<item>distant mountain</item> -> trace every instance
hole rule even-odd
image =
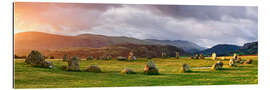
[[[244,44],[244,46],[240,48],[237,52],[238,54],[243,55],[251,55],[258,54],[258,41],[254,42]]]
[[[198,54],[201,53],[205,55],[210,55],[215,52],[218,56],[223,56],[228,55],[228,53],[234,52],[240,49],[242,47],[240,46],[235,45],[223,44],[218,44],[220,45],[216,45],[211,48],[203,50],[204,51],[197,52]]]
[[[179,48],[182,48],[186,51],[191,53],[200,51],[206,49],[204,47],[200,47],[200,46],[192,42],[180,40],[158,40],[152,39],[148,39],[145,41],[150,41],[156,43],[157,44],[166,45],[170,45],[175,46]]]
[[[232,45],[225,44],[221,44],[211,47],[213,48],[206,49],[202,51],[198,52],[196,52],[197,54],[201,53],[205,55],[211,55],[214,51],[218,56],[222,56],[233,55],[233,53],[236,53],[240,55],[254,55],[258,54],[258,41],[255,42],[247,43],[242,46]]]
[[[155,44],[151,45],[146,45],[151,43],[150,42],[142,40],[132,38],[124,37],[110,37],[99,35],[86,34],[75,36],[66,36],[36,32],[27,32],[23,33],[19,33],[15,35],[14,46],[15,44],[15,55],[22,57],[24,57],[28,55],[33,49],[38,50],[45,56],[48,57],[62,58],[64,54],[68,54],[70,56],[77,56],[81,58],[86,58],[87,56],[91,56],[98,57],[106,55],[110,55],[114,57],[120,56],[124,56],[127,57],[130,50],[133,50],[136,57],[144,57],[148,56],[155,57],[160,57],[161,55],[162,49],[166,49],[165,53],[166,52],[168,56],[175,56],[176,51],[180,53],[180,55],[191,55],[187,52],[186,52],[181,48],[176,47],[171,45],[157,45]]]
[[[185,51],[192,52],[201,50],[205,48],[203,48],[191,42],[178,40],[174,41],[166,40],[156,40],[152,39],[142,40],[133,38],[125,37],[116,37],[100,35],[88,34],[83,34],[75,36],[67,36],[54,34],[50,34],[41,32],[21,32],[23,33],[19,33],[15,34],[14,40],[15,46],[15,50],[22,49],[50,49],[69,48],[99,48],[112,45],[125,44],[131,44],[150,45],[170,45],[175,46],[179,48],[183,48]]]
[[[45,33],[39,32],[21,32],[23,33],[19,33],[15,34],[14,41],[15,49],[51,49],[62,48],[81,47],[91,47],[96,48],[108,45],[113,42],[110,41],[107,37],[99,35],[90,35],[86,37],[84,36],[67,36],[52,34]]]

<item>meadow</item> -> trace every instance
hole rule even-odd
[[[195,85],[231,85],[254,84],[258,83],[258,56],[248,56],[246,57],[242,56],[243,59],[251,58],[254,60],[252,64],[240,64],[236,67],[229,67],[228,63],[229,61],[228,59],[222,60],[224,63],[224,70],[218,70],[214,71],[207,67],[211,67],[216,61],[207,58],[205,59],[190,59],[187,57],[181,57],[180,59],[172,58],[168,58],[164,59],[160,58],[154,58],[152,59],[155,63],[159,69],[160,75],[144,75],[143,70],[148,61],[147,59],[143,58],[139,58],[136,60],[131,62],[125,61],[119,61],[114,59],[106,61],[104,60],[97,60],[87,61],[83,58],[80,62],[80,69],[84,70],[90,65],[98,65],[102,69],[102,73],[84,72],[72,72],[60,70],[62,65],[67,65],[67,62],[64,62],[60,59],[45,59],[54,63],[55,68],[51,69],[45,68],[33,67],[29,65],[24,63],[24,59],[14,59],[14,88],[68,88],[91,87],[119,87],[142,86],[172,86]],[[180,65],[186,63],[192,68],[192,72],[186,73],[180,73]],[[137,74],[125,74],[127,75],[120,74],[120,71],[126,67],[134,70]]]

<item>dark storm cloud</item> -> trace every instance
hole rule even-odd
[[[141,39],[153,39],[186,40],[191,41],[203,46],[210,47],[217,44],[234,44],[241,45],[247,42],[253,41],[257,40],[257,7],[228,7],[224,6],[220,7],[212,6],[161,6],[133,5],[125,5],[125,6],[107,11],[103,13],[101,24],[90,31],[98,34],[110,35],[123,36],[135,37]]]
[[[164,6],[152,5],[153,9],[157,9],[157,13],[161,13],[167,15],[172,16],[176,18],[193,18],[201,20],[218,20],[218,21],[222,20],[222,17],[225,16],[230,16],[236,19],[246,19],[246,18],[250,19],[257,20],[257,15],[250,15],[249,13],[249,9],[253,9],[257,14],[257,8],[255,7],[251,7],[235,6],[201,6],[181,5],[183,6],[175,5],[168,5]]]

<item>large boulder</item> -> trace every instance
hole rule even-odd
[[[39,66],[45,61],[45,57],[38,51],[35,50],[31,51],[31,52],[28,56],[25,61],[25,63],[30,64],[35,66]]]
[[[235,61],[232,57],[229,62],[229,66],[233,67],[237,66],[236,63],[236,59]]]
[[[99,67],[96,65],[91,65],[85,70],[88,72],[93,72],[97,73],[102,72],[100,67]]]
[[[151,75],[158,75],[159,73],[158,69],[155,64],[154,61],[150,60],[147,64],[144,69],[144,74]]]
[[[125,69],[121,70],[121,74],[136,74],[133,70],[128,68],[123,68]]]
[[[223,69],[223,62],[219,61],[218,62],[212,65],[211,69],[214,70],[219,70]]]
[[[180,72],[184,73],[187,72],[191,72],[192,71],[188,65],[186,64],[184,64],[180,66]]]
[[[73,56],[68,60],[68,70],[71,71],[80,71],[79,60],[81,59],[77,58],[79,57]]]
[[[248,59],[243,63],[246,64],[251,64],[253,60],[252,59]]]
[[[53,63],[49,61],[45,61],[45,57],[38,51],[35,50],[31,51],[31,52],[28,56],[25,61],[25,63],[30,64],[33,66],[37,66],[47,68],[53,68],[54,67]]]

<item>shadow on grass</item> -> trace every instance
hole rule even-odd
[[[197,71],[185,72],[188,73],[210,73],[210,69],[209,71]]]
[[[229,67],[227,68],[223,68],[219,70],[214,70],[217,71],[221,71],[234,70],[241,70],[239,68]]]

